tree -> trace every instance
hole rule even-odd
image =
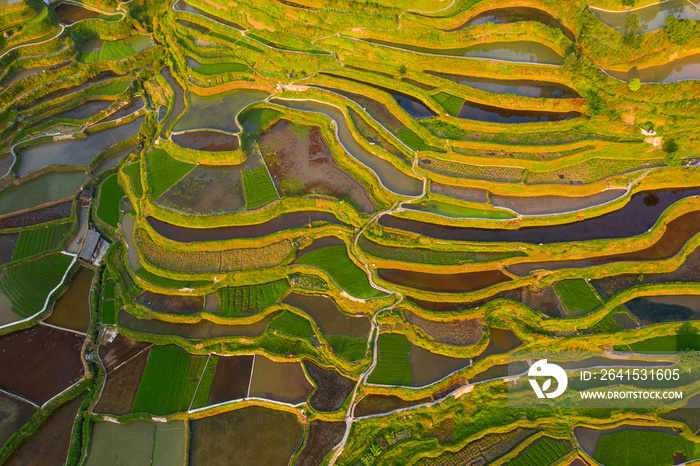
[[[635,92],[641,88],[641,83],[639,79],[637,78],[633,78],[628,84],[628,88],[633,91]]]
[[[668,35],[671,41],[679,45],[684,45],[692,38],[698,35],[698,29],[694,22],[687,19],[680,20],[673,16],[668,16],[665,21],[665,26],[664,30]]]
[[[399,71],[402,75],[406,73],[407,72],[407,68],[405,64],[401,64],[400,68],[399,66]]]

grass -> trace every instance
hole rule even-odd
[[[105,41],[100,52],[100,60],[119,60],[130,57],[134,52],[129,45],[126,39],[115,41]]]
[[[105,284],[103,294],[103,299],[114,299],[115,297],[115,288],[116,284],[114,281],[110,281]]]
[[[225,73],[244,72],[250,71],[246,65],[240,63],[222,62],[221,63],[203,64],[193,69],[201,74],[208,75],[212,75]]]
[[[593,310],[602,304],[585,279],[573,279],[556,283],[554,287],[568,313],[572,315],[584,314]]]
[[[193,169],[195,165],[179,161],[170,156],[167,152],[161,149],[154,149],[147,154],[147,161],[149,180],[153,199],[157,199],[169,189],[173,185]]]
[[[125,173],[130,179],[132,188],[137,197],[143,197],[143,191],[142,187],[141,180],[140,166],[138,162],[134,162],[136,163],[131,163],[124,166],[123,169]]]
[[[187,410],[196,388],[196,382],[192,383],[194,379],[199,377],[200,360],[206,358],[195,356],[191,356],[179,347],[172,345],[166,346],[157,346],[151,349],[133,406],[132,412],[144,412],[156,415],[164,415]]]
[[[411,345],[406,339],[404,335],[398,334],[381,334],[379,337],[379,356],[377,365],[368,378],[368,383],[387,385],[397,385],[410,386],[412,382],[412,375],[411,364],[409,358],[409,353],[411,349]]]
[[[220,303],[221,314],[227,316],[252,315],[279,301],[284,292],[290,287],[286,279],[271,282],[262,284],[236,287],[229,287],[220,289],[216,292]]]
[[[124,191],[118,183],[118,176],[115,174],[106,178],[100,186],[99,193],[99,202],[97,212],[97,216],[113,228],[117,228],[120,217],[121,207],[121,200],[124,196]]]
[[[641,352],[663,352],[667,351],[671,352],[680,351],[700,351],[700,336],[693,334],[682,334],[678,335],[672,335],[655,337],[633,343],[629,345],[632,351]]]
[[[116,325],[117,321],[116,320],[116,301],[112,300],[113,301],[102,301],[102,323],[105,325]]]
[[[396,135],[404,144],[413,150],[418,151],[427,151],[446,152],[443,150],[426,144],[420,136],[410,129],[406,128],[406,129],[399,131]]]
[[[101,14],[97,17],[105,21],[116,21],[123,17],[119,14]]]
[[[90,88],[87,92],[87,95],[111,95],[115,96],[120,94],[124,92],[128,89],[131,84],[131,81],[125,81],[121,82],[113,83],[105,87],[94,89]]]
[[[367,340],[360,338],[354,338],[343,335],[329,335],[325,338],[335,352],[349,362],[353,362],[361,360],[365,355],[367,347]]]
[[[260,127],[266,124],[276,117],[280,113],[276,111],[271,109],[264,108],[262,109],[255,109],[248,112],[241,118],[241,123],[249,123]]]
[[[449,115],[455,116],[459,113],[462,107],[464,100],[460,98],[444,92],[441,92],[433,96],[434,100],[440,104],[446,111]]]
[[[315,335],[311,324],[308,320],[301,316],[292,312],[285,311],[271,321],[268,327],[269,330],[273,330],[287,335],[310,339]]]
[[[517,217],[510,212],[503,210],[498,210],[480,209],[468,207],[432,200],[416,204],[403,204],[407,208],[425,212],[429,212],[453,218],[469,218],[492,219],[509,219]]]
[[[52,227],[48,227],[27,231],[22,231],[19,236],[13,255],[13,261],[25,259],[60,247],[71,228],[72,223],[65,223]]]
[[[70,256],[63,254],[56,254],[11,269],[0,276],[0,290],[10,301],[12,311],[22,317],[27,317],[36,313],[42,309],[49,294],[61,281],[72,260]]]
[[[48,9],[45,5],[42,10],[35,16],[29,20],[23,25],[26,27],[30,27],[38,24],[47,17],[48,13]]]
[[[265,166],[261,166],[252,169],[243,171],[242,176],[245,200],[247,209],[255,209],[261,207],[278,198],[278,194]]]
[[[295,263],[302,264],[318,268],[326,272],[339,287],[351,295],[357,298],[364,299],[383,295],[384,294],[371,287],[364,270],[360,269],[355,263],[351,261],[346,252],[345,246],[338,245],[315,250],[307,253],[297,259]]]
[[[549,466],[567,454],[571,449],[570,445],[566,442],[562,441],[557,441],[545,437],[528,447],[512,461],[507,464],[514,466]]]
[[[605,333],[612,333],[626,328],[625,326],[617,321],[615,317],[621,314],[628,314],[624,306],[618,306],[610,313],[600,321],[594,325],[589,328],[589,331],[594,334]]]
[[[90,64],[99,61],[100,57],[100,52],[94,51],[90,52],[81,53],[79,57],[79,61],[86,64]]]
[[[674,464],[672,455],[677,452],[683,452],[688,461],[700,458],[700,444],[691,441],[679,435],[673,435],[661,432],[629,430],[602,435],[598,443],[594,456],[595,460],[603,464],[621,466],[658,466]]]
[[[210,285],[211,281],[183,280],[175,280],[170,278],[157,275],[145,269],[142,268],[135,272],[137,276],[154,285],[164,288],[180,289],[181,288],[201,288]]]
[[[197,390],[193,399],[192,406],[193,409],[205,407],[209,404],[209,395],[211,390],[211,386],[213,382],[218,364],[219,357],[212,355],[206,364],[205,370],[202,375]]]

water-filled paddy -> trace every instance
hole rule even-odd
[[[253,356],[249,355],[241,356],[219,357],[216,368],[216,372],[211,385],[208,399],[208,403],[213,405],[232,400],[242,399],[247,396],[253,367]]]
[[[253,373],[251,378],[249,396],[268,399],[293,404],[303,403],[307,399],[313,388],[306,376],[300,362],[276,362],[260,354],[256,354],[253,366]]]
[[[86,138],[68,139],[40,145],[21,152],[21,161],[18,171],[18,175],[24,175],[48,166],[55,165],[63,166],[70,165],[85,165],[91,162],[99,152],[113,145],[137,134],[145,117],[140,117],[129,123],[98,132],[90,135]]]
[[[564,58],[552,49],[542,43],[524,40],[523,41],[495,42],[464,47],[446,48],[432,48],[392,42],[368,38],[367,42],[393,47],[426,54],[497,60],[512,62],[520,62],[559,65],[563,64]]]
[[[206,17],[212,20],[236,29],[241,31],[245,29],[239,25],[235,23],[213,15],[205,11],[192,6],[182,0],[178,0],[173,6],[175,10],[187,12],[195,14]]]
[[[17,186],[13,186],[0,192],[0,215],[8,214],[22,210],[34,208],[49,203],[65,199],[74,195],[86,179],[85,171],[75,172],[51,172],[40,176]]]
[[[561,99],[578,98],[579,94],[574,90],[563,84],[542,81],[530,80],[519,80],[497,79],[428,71],[426,73],[467,86],[489,92],[504,94],[509,94],[528,97]]]
[[[224,133],[213,131],[192,131],[190,132],[180,133],[172,135],[172,141],[184,148],[205,151],[233,151],[239,148],[239,143],[238,137]]]
[[[405,400],[395,395],[385,395],[369,394],[362,398],[356,406],[354,412],[355,417],[361,417],[376,414],[390,412],[395,410],[409,407],[424,403],[434,401],[430,398],[424,398],[416,400]]]
[[[331,105],[312,101],[292,101],[273,98],[270,102],[299,110],[325,114],[335,122],[339,139],[348,153],[361,163],[374,171],[384,186],[395,193],[407,196],[416,196],[422,193],[423,181],[409,176],[399,170],[390,163],[376,156],[364,148],[356,141],[347,125],[344,113],[339,109]]]
[[[490,337],[489,342],[484,351],[474,358],[474,363],[494,354],[501,354],[506,353],[524,343],[509,329],[491,328],[490,331]]]
[[[367,339],[371,326],[368,317],[354,317],[343,314],[333,300],[325,296],[317,295],[306,295],[293,292],[284,297],[283,303],[299,308],[308,314],[313,318],[320,330],[325,335],[330,335],[339,334],[354,338],[360,338]]]
[[[152,217],[147,217],[148,224],[159,234],[174,241],[182,242],[213,241],[233,239],[254,238],[270,235],[284,230],[301,228],[317,222],[329,224],[342,225],[333,214],[322,212],[293,212],[275,217],[274,219],[261,224],[208,228],[192,228],[176,226]]]
[[[328,195],[350,202],[353,206],[366,213],[373,212],[375,205],[364,186],[337,165],[319,128],[296,125],[286,120],[281,120],[274,124],[259,140],[261,151],[277,188],[282,196],[300,196],[314,194]]]
[[[80,354],[83,342],[85,337],[72,332],[64,331],[42,325],[37,325],[29,329],[16,332],[0,338],[0,364],[4,369],[0,377],[0,388],[19,394],[39,404],[43,404],[78,380],[84,374]]]
[[[240,89],[212,96],[200,96],[191,92],[189,94],[190,107],[174,126],[173,131],[183,131],[199,129],[210,129],[236,133],[241,130],[235,118],[239,112],[252,103],[263,100],[270,94],[266,91],[251,89]]]
[[[576,111],[564,112],[556,112],[510,109],[481,104],[473,102],[465,101],[461,109],[457,115],[458,118],[487,122],[498,123],[522,123],[552,121],[561,121],[580,117],[581,113]]]
[[[182,87],[174,77],[170,69],[168,67],[161,69],[161,74],[172,88],[174,93],[173,97],[174,101],[173,108],[168,119],[165,123],[160,137],[165,137],[171,123],[182,114],[185,109],[184,91]]]
[[[95,407],[95,412],[119,415],[130,413],[132,409],[146,365],[150,350],[147,349],[122,362],[122,364],[108,373],[104,388],[101,395],[98,403]]]
[[[190,421],[190,464],[194,466],[216,464],[242,464],[279,465],[288,464],[292,455],[301,443],[304,431],[295,414],[253,406]],[[220,435],[222,431],[226,433],[226,441],[222,443]]]
[[[458,370],[469,366],[471,363],[471,358],[457,358],[436,354],[416,345],[412,344],[409,356],[411,362],[412,372],[412,386],[419,387],[430,385]]]
[[[653,296],[642,298],[637,298],[625,303],[625,307],[644,325],[653,324],[663,322],[675,322],[691,320],[700,320],[700,295],[679,295],[677,296]]]
[[[446,31],[447,32],[459,31],[467,27],[485,24],[499,24],[529,21],[539,22],[553,28],[559,29],[570,41],[575,42],[575,36],[573,32],[562,24],[559,20],[546,11],[540,9],[529,7],[506,7],[488,10],[476,15],[460,26]]]
[[[113,102],[109,100],[90,100],[69,110],[54,115],[44,120],[40,114],[38,118],[29,119],[33,122],[37,121],[39,122],[32,125],[34,126],[46,123],[60,119],[67,119],[80,120],[89,118],[107,109]]]
[[[676,59],[664,64],[638,69],[635,67],[628,71],[618,71],[606,70],[607,73],[616,78],[626,81],[636,78],[645,83],[670,83],[688,80],[696,80],[700,79],[700,54],[695,54],[682,58]]]
[[[65,25],[69,25],[82,20],[96,18],[100,16],[100,12],[69,3],[60,3],[55,7],[55,11],[58,16],[60,22]]]
[[[99,355],[102,362],[108,373],[112,371],[122,364],[135,356],[146,348],[152,344],[132,339],[119,333],[110,343],[108,335],[104,336],[100,343]]]
[[[153,311],[167,314],[184,315],[191,315],[199,313],[204,310],[204,296],[185,296],[165,294],[161,294],[146,290],[141,293],[135,300],[138,303]]]
[[[160,204],[185,212],[200,213],[233,212],[245,209],[245,201],[242,182],[242,172],[260,165],[255,158],[249,157],[245,164],[230,166],[216,166],[198,165],[157,199]]]
[[[30,404],[15,397],[0,392],[0,419],[3,419],[0,423],[0,443],[4,443],[13,433],[28,421],[36,411],[36,408]]]
[[[627,11],[608,11],[601,9],[591,7],[591,11],[604,23],[622,33],[626,31],[625,26],[625,22],[630,15],[635,14],[639,21],[639,27],[635,32],[648,32],[665,27],[665,21],[667,17],[674,16],[679,19],[688,19],[692,21],[696,21],[700,20],[700,8],[696,7],[692,2],[684,0],[668,0],[652,4],[639,8]]]
[[[680,190],[646,191],[634,194],[625,206],[613,212],[597,217],[569,224],[545,227],[529,227],[513,230],[482,229],[453,227],[409,220],[387,215],[381,217],[378,222],[384,226],[413,232],[437,239],[443,239],[482,242],[519,242],[548,244],[553,243],[630,237],[643,233],[652,228],[664,210],[678,200],[700,194],[700,189],[694,188]]]
[[[0,229],[26,227],[55,220],[68,218],[71,214],[73,200],[68,201],[56,204],[24,213],[11,216],[7,216],[0,219]]]
[[[462,293],[474,291],[511,280],[509,277],[499,270],[460,273],[452,274],[437,274],[394,269],[377,269],[378,277],[388,282],[425,291],[453,293]]]
[[[467,319],[461,320],[439,321],[430,320],[420,316],[410,311],[405,310],[404,315],[407,321],[421,329],[436,341],[450,345],[461,346],[469,346],[478,343],[481,338],[482,332],[482,323],[480,319]]]
[[[319,420],[313,420],[310,424],[309,433],[304,447],[295,462],[295,465],[306,466],[315,466],[322,463],[323,458],[331,451],[331,449],[341,441],[345,432],[346,426],[345,422],[334,422]]]
[[[604,204],[620,198],[626,194],[626,190],[622,189],[610,189],[590,196],[580,197],[556,196],[557,195],[528,197],[491,194],[489,197],[493,205],[497,207],[504,207],[515,211],[524,215],[543,215],[589,208],[595,206]]]
[[[314,381],[317,387],[309,400],[309,404],[315,409],[319,411],[332,412],[340,409],[352,391],[356,382],[333,369],[323,368],[310,360],[304,359],[303,364],[311,377]]]
[[[69,288],[56,302],[49,318],[44,320],[48,323],[61,327],[76,330],[82,332],[87,332],[90,321],[89,295],[94,275],[94,271],[86,267],[80,267],[73,277]]]

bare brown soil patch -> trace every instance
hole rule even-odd
[[[130,359],[147,347],[151,345],[151,343],[135,340],[121,334],[118,334],[111,343],[105,335],[100,345],[99,354],[104,366],[108,372],[112,372],[116,367]]]
[[[72,200],[63,202],[50,206],[0,219],[0,229],[25,227],[54,220],[66,218],[71,215]]]
[[[315,382],[317,386],[309,401],[313,408],[319,411],[331,412],[340,409],[352,391],[355,385],[355,381],[344,376],[335,370],[323,368],[306,358],[303,363],[306,370]]]
[[[321,464],[323,459],[328,455],[332,448],[342,440],[346,426],[345,422],[332,422],[317,420],[311,422],[308,438],[302,451],[296,460],[295,465],[306,466],[315,466]]]
[[[89,296],[94,276],[94,272],[90,269],[86,267],[80,267],[73,277],[69,288],[56,302],[50,316],[45,321],[53,325],[82,332],[87,332],[90,322],[90,309]]]
[[[12,434],[29,420],[36,411],[36,408],[29,403],[19,400],[4,393],[0,392],[0,445],[4,443]]]
[[[209,395],[209,404],[215,404],[225,402],[231,400],[241,399],[247,396],[253,365],[253,356],[248,355],[244,356],[220,357],[216,367],[216,372],[211,387]]]
[[[136,299],[137,302],[154,311],[165,314],[186,315],[191,315],[204,311],[204,296],[188,296],[170,295],[155,293],[147,290],[141,293]]]
[[[105,386],[99,401],[95,408],[95,412],[119,415],[130,413],[133,405],[148,357],[149,351],[144,351],[133,359],[108,374]]]
[[[428,320],[407,310],[403,312],[408,322],[419,327],[438,342],[459,346],[467,346],[476,344],[481,339],[482,331],[482,325],[479,319],[458,320],[445,322]]]

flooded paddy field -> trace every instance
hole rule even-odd
[[[130,330],[142,333],[150,333],[158,335],[168,335],[179,336],[186,339],[193,340],[204,340],[223,337],[252,337],[262,334],[266,329],[269,322],[275,314],[269,315],[257,323],[246,325],[230,325],[216,324],[207,320],[203,319],[196,323],[192,324],[166,322],[154,319],[138,319],[125,310],[122,309],[119,313],[118,318],[119,325]]]
[[[107,372],[111,372],[122,364],[131,359],[151,345],[151,343],[135,340],[119,333],[110,341],[111,337],[105,334],[100,343],[99,356]]]
[[[651,4],[640,8],[636,8],[632,11],[612,11],[591,7],[591,11],[604,23],[620,32],[625,33],[626,28],[625,23],[632,14],[636,15],[639,25],[635,32],[643,33],[663,28],[667,17],[674,16],[679,19],[687,19],[693,21],[700,21],[700,9],[691,2],[682,0],[668,0]]]
[[[26,227],[55,220],[67,218],[71,215],[73,201],[71,200],[35,210],[11,216],[6,216],[0,219],[0,229]]]
[[[607,73],[615,78],[625,81],[629,81],[635,78],[639,79],[642,83],[670,83],[688,80],[695,80],[700,79],[700,54],[696,54],[685,57],[676,59],[664,64],[638,69],[635,66],[628,71],[620,71],[606,70]]]
[[[69,288],[55,303],[50,316],[43,320],[50,324],[60,327],[74,330],[85,333],[88,329],[90,322],[90,307],[89,297],[90,291],[95,274],[94,271],[86,267],[80,267],[71,279]]]
[[[593,458],[597,458],[596,454],[602,438],[605,436],[622,432],[636,431],[640,432],[662,434],[662,436],[669,435],[678,436],[678,433],[668,427],[627,425],[623,425],[610,429],[599,429],[584,427],[575,427],[574,434],[584,452]]]
[[[305,402],[313,388],[306,376],[300,362],[280,362],[274,361],[260,354],[256,354],[253,366],[253,372],[250,383],[249,396],[268,399],[285,403],[296,404]]]
[[[217,22],[236,29],[240,31],[244,31],[244,28],[237,24],[206,12],[206,11],[200,9],[192,6],[182,0],[177,0],[173,6],[174,9],[178,11],[182,11],[199,15],[210,19]]]
[[[80,354],[85,336],[41,325],[37,325],[29,329],[16,332],[0,338],[0,363],[5,369],[0,377],[0,388],[19,394],[41,405],[80,379],[84,370]]]
[[[509,62],[540,63],[538,64],[562,65],[565,59],[552,49],[542,43],[524,40],[520,41],[494,42],[464,47],[446,48],[435,48],[396,43],[388,41],[373,39],[366,39],[367,42],[402,49],[425,54],[497,60]]]
[[[305,445],[294,464],[301,466],[315,466],[322,463],[322,461],[330,452],[342,439],[344,435],[346,427],[345,422],[334,422],[319,420],[313,420],[310,424],[308,436]]]
[[[676,322],[692,320],[700,320],[700,295],[675,295],[673,296],[653,296],[642,298],[637,298],[625,303],[625,306],[642,325],[649,325],[664,322]]]
[[[86,179],[85,172],[80,171],[74,172],[53,172],[45,174],[17,186],[12,186],[0,192],[0,216],[19,211],[34,208],[71,197],[77,192]]]
[[[231,91],[213,96],[199,96],[193,93],[189,93],[190,106],[174,127],[172,131],[182,131],[208,129],[234,133],[241,131],[235,117],[239,112],[252,103],[261,101],[270,95],[267,91],[246,89]]]
[[[54,460],[56,464],[63,464],[69,449],[73,426],[80,407],[85,397],[83,394],[61,406],[46,419],[36,433],[18,447],[5,464],[14,466],[37,465],[46,465],[48,459]]]
[[[453,74],[438,72],[426,71],[427,74],[452,81],[466,86],[485,91],[501,94],[507,94],[537,98],[565,99],[580,98],[579,94],[573,89],[563,84],[550,82],[531,80],[516,80],[485,78],[466,75]]]
[[[284,298],[283,303],[293,306],[302,310],[314,319],[320,331],[325,335],[330,335],[341,334],[351,338],[361,338],[367,340],[371,327],[368,316],[360,317],[350,316],[343,313],[332,299],[321,295],[308,295],[292,292]]]
[[[552,121],[562,121],[580,117],[582,114],[576,111],[564,112],[554,112],[527,110],[517,110],[481,104],[473,102],[465,101],[457,116],[459,118],[485,122],[498,123],[522,123]]]
[[[465,28],[485,24],[500,24],[529,21],[539,22],[550,27],[558,29],[562,31],[566,38],[573,42],[575,41],[575,36],[573,32],[562,24],[559,20],[546,11],[540,9],[529,7],[505,7],[485,11],[476,15],[457,28],[446,30],[446,32],[450,32],[459,31]]]
[[[39,99],[23,105],[18,108],[18,110],[23,111],[30,110],[28,113],[32,113],[31,110],[41,106],[55,99],[68,95],[72,93],[76,93],[94,85],[95,88],[103,84],[106,86],[115,81],[115,78],[124,76],[125,75],[120,75],[110,70],[103,71],[88,79],[81,84],[64,88],[62,88],[44,95]]]
[[[462,293],[474,291],[512,280],[500,270],[496,270],[450,274],[437,274],[394,269],[377,269],[377,273],[380,278],[385,281],[403,286],[425,291],[451,293]]]
[[[684,423],[689,427],[692,432],[698,432],[700,429],[700,395],[695,395],[686,402],[685,406],[671,410],[661,415],[662,419],[675,420]]]
[[[70,165],[85,165],[89,163],[96,157],[98,153],[115,144],[136,135],[144,121],[144,117],[140,117],[129,123],[91,134],[85,138],[68,139],[44,144],[22,151],[18,173],[21,176],[51,165],[65,166]]]
[[[253,362],[254,356],[250,355],[237,356],[219,357],[216,367],[214,376],[209,393],[208,404],[213,405],[233,400],[243,399],[247,397],[253,368]]]
[[[171,70],[166,67],[161,69],[161,74],[172,88],[174,93],[174,102],[172,111],[164,126],[161,137],[165,137],[172,122],[182,114],[185,109],[184,90],[173,76]]]
[[[0,391],[0,444],[4,444],[13,433],[30,420],[37,410],[37,408],[29,403],[4,393]]]
[[[109,121],[116,121],[124,118],[144,108],[145,108],[143,100],[138,97],[136,97],[124,105],[120,107],[117,111],[103,118],[100,122]]]
[[[159,234],[171,240],[184,243],[207,241],[217,241],[234,239],[255,238],[267,236],[281,231],[305,227],[316,223],[342,225],[333,214],[324,212],[295,212],[280,215],[269,221],[259,224],[226,227],[204,228],[192,228],[176,226],[152,217],[147,217],[148,224]]]
[[[107,375],[107,379],[98,403],[95,407],[95,412],[108,414],[123,415],[131,412],[141,381],[146,365],[150,349],[145,349],[124,360],[118,365],[112,368]]]
[[[243,210],[245,206],[241,172],[246,169],[259,165],[251,158],[245,164],[226,166],[216,166],[198,165],[184,177],[159,197],[158,202],[165,206],[186,212],[197,213],[208,213],[231,212]]]
[[[348,112],[353,124],[361,136],[369,142],[380,147],[387,152],[397,157],[404,162],[408,162],[407,157],[397,147],[399,143],[391,141],[368,123],[361,115],[352,108],[348,106]]]
[[[304,430],[294,414],[255,406],[235,410],[209,417],[190,421],[191,434],[190,439],[190,464],[194,466],[213,464],[261,464],[278,465],[287,464],[303,439]],[[221,442],[219,435],[222,431],[227,433],[227,442]]]
[[[70,3],[60,2],[54,9],[54,10],[58,16],[60,23],[65,25],[69,25],[85,19],[92,19],[97,18],[100,16],[99,12]]]
[[[404,315],[407,321],[423,330],[427,334],[438,342],[458,346],[469,346],[477,344],[480,340],[482,335],[482,323],[480,319],[453,320],[447,321],[435,321],[424,318],[410,311],[405,310]]]
[[[277,104],[299,110],[325,114],[335,122],[339,140],[347,152],[354,158],[364,165],[374,171],[384,186],[395,193],[407,196],[419,196],[422,192],[423,181],[407,175],[388,162],[376,156],[367,150],[356,141],[347,124],[344,113],[336,107],[328,104],[312,101],[289,101],[281,99],[271,99],[271,103]]]
[[[610,189],[590,196],[580,197],[556,196],[536,196],[530,197],[490,194],[489,198],[494,206],[508,208],[524,215],[544,215],[589,208],[607,203],[620,198],[626,194],[626,190],[622,189]]]
[[[700,195],[700,189],[673,190],[647,191],[634,194],[625,206],[615,211],[598,217],[563,225],[543,227],[528,227],[517,230],[501,230],[452,227],[410,220],[387,215],[380,218],[378,223],[384,226],[418,233],[432,238],[454,240],[484,242],[519,242],[548,244],[562,242],[582,241],[596,239],[606,239],[623,238],[644,233],[654,225],[663,211],[675,202],[686,197]]]
[[[471,363],[471,358],[455,358],[433,353],[419,346],[412,344],[409,356],[411,362],[412,372],[412,382],[411,386],[418,387],[426,386],[436,382],[446,377],[450,374],[461,369],[468,367]]]
[[[356,382],[349,378],[344,376],[335,370],[321,367],[309,359],[304,359],[303,364],[306,370],[315,383],[317,387],[309,399],[309,404],[315,409],[319,411],[330,412],[339,410],[350,395],[355,386]]]
[[[433,401],[432,398],[424,398],[416,400],[405,400],[395,395],[386,395],[370,394],[363,397],[356,406],[354,413],[356,417],[361,417],[390,412],[395,410],[409,407]]]
[[[489,334],[489,342],[484,351],[474,358],[474,362],[479,361],[489,356],[496,354],[504,354],[520,346],[523,342],[509,329],[491,328]]]
[[[161,294],[146,290],[137,296],[135,301],[151,310],[161,313],[176,315],[193,315],[204,311],[204,296],[185,296],[165,294]]]
[[[118,166],[120,161],[124,159],[129,155],[136,152],[138,145],[134,144],[117,151],[111,154],[104,158],[93,172],[95,176],[99,175],[110,169]]]
[[[61,119],[83,120],[94,116],[110,107],[114,103],[110,100],[89,100],[69,110],[55,114],[45,119],[42,114],[28,120],[32,123],[31,127]]]
[[[233,151],[239,148],[239,141],[237,136],[235,136],[215,131],[189,131],[191,132],[180,133],[172,135],[172,140],[178,145],[184,148],[211,152],[222,151]]]
[[[363,185],[339,167],[334,161],[327,144],[318,127],[296,125],[286,120],[281,120],[273,125],[259,140],[261,151],[277,188],[282,196],[300,196],[312,194],[325,194],[347,201],[362,212],[369,213],[375,209],[375,205]]]
[[[19,234],[15,233],[16,234],[8,234],[0,235],[0,265],[4,264],[8,262],[12,261],[16,244],[18,243]]]

